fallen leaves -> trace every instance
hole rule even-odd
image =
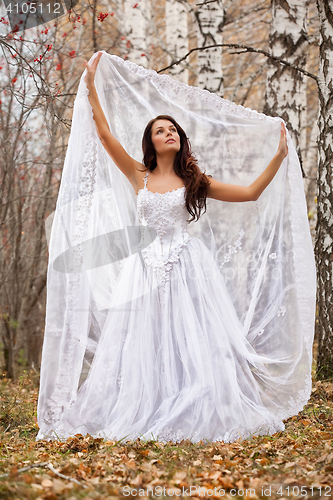
[[[154,491],[156,497],[177,495],[201,498],[208,496],[215,498],[254,498],[287,499],[294,496],[292,492],[303,491],[302,498],[332,497],[333,468],[333,383],[316,382],[309,403],[300,414],[289,419],[286,423],[286,430],[271,436],[256,437],[245,441],[226,444],[222,442],[193,444],[188,440],[178,444],[139,440],[127,443],[105,441],[88,436],[76,435],[63,442],[35,441],[36,429],[34,420],[36,404],[36,388],[28,384],[12,387],[8,381],[2,386],[0,381],[2,411],[0,441],[0,497],[8,500],[24,498],[34,500],[78,499],[84,496],[85,500],[109,499],[127,496],[127,490],[130,496],[141,496],[138,492]]]

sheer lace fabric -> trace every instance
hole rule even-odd
[[[48,296],[38,415],[40,430],[37,439],[65,438],[78,432],[115,439],[155,438],[162,440],[201,439],[230,441],[256,434],[271,434],[284,428],[283,419],[300,411],[309,398],[311,387],[311,350],[314,324],[315,280],[314,262],[298,159],[289,137],[289,154],[273,182],[256,203],[231,204],[209,200],[207,213],[196,223],[187,224],[184,187],[162,194],[149,191],[149,172],[145,177],[145,187],[136,195],[127,180],[109,158],[98,139],[84,82],[82,78],[74,108],[72,129],[49,246]],[[96,87],[111,130],[131,155],[140,160],[141,133],[149,119],[160,113],[172,114],[186,130],[203,170],[224,182],[247,184],[260,174],[277,150],[280,122],[137,66],[103,52],[96,75]],[[117,258],[95,268],[87,256],[87,242],[107,234],[117,241]],[[134,248],[122,234],[129,234],[132,226],[143,231],[142,241],[150,231],[151,239]],[[70,251],[70,266],[61,271],[57,262]],[[94,252],[109,254],[105,245],[94,245]]]
[[[147,189],[147,184],[149,172],[147,172],[144,178],[144,188],[138,192],[137,207],[139,222],[143,227],[154,228],[157,233],[157,237],[153,240],[151,244],[142,250],[142,254],[146,265],[152,266],[156,274],[158,281],[162,286],[161,290],[165,289],[165,284],[169,279],[169,273],[173,263],[178,261],[182,248],[191,238],[187,230],[187,223],[188,213],[184,204],[185,196],[185,186],[165,193],[152,192]]]

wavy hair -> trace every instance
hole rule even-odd
[[[143,164],[149,171],[153,171],[157,167],[156,152],[151,137],[151,132],[153,124],[158,120],[168,120],[174,124],[180,137],[180,149],[175,156],[174,165],[174,172],[183,180],[186,193],[185,202],[187,210],[191,216],[189,222],[198,220],[202,214],[206,212],[206,202],[209,183],[209,176],[201,172],[197,164],[197,161],[192,152],[190,143],[184,131],[176,121],[175,119],[168,115],[160,115],[149,121],[145,129],[142,140],[143,160]]]

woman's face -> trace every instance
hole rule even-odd
[[[153,123],[151,133],[151,139],[155,149],[157,155],[161,155],[172,152],[175,154],[180,150],[180,137],[176,128],[174,124],[168,120],[161,119]]]

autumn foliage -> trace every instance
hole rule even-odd
[[[155,493],[155,498],[177,496],[199,498],[211,497],[220,498],[224,490],[223,498],[269,498],[273,499],[290,498],[332,498],[333,479],[333,382],[315,382],[309,403],[300,414],[287,420],[285,430],[269,437],[258,437],[229,444],[221,442],[202,442],[195,444],[185,440],[178,444],[140,440],[126,443],[110,441],[79,435],[70,438],[65,442],[34,441],[37,433],[36,414],[37,388],[34,379],[25,374],[16,386],[4,378],[0,381],[0,497],[4,499],[94,499],[105,500],[113,497],[140,496],[148,490]]]

